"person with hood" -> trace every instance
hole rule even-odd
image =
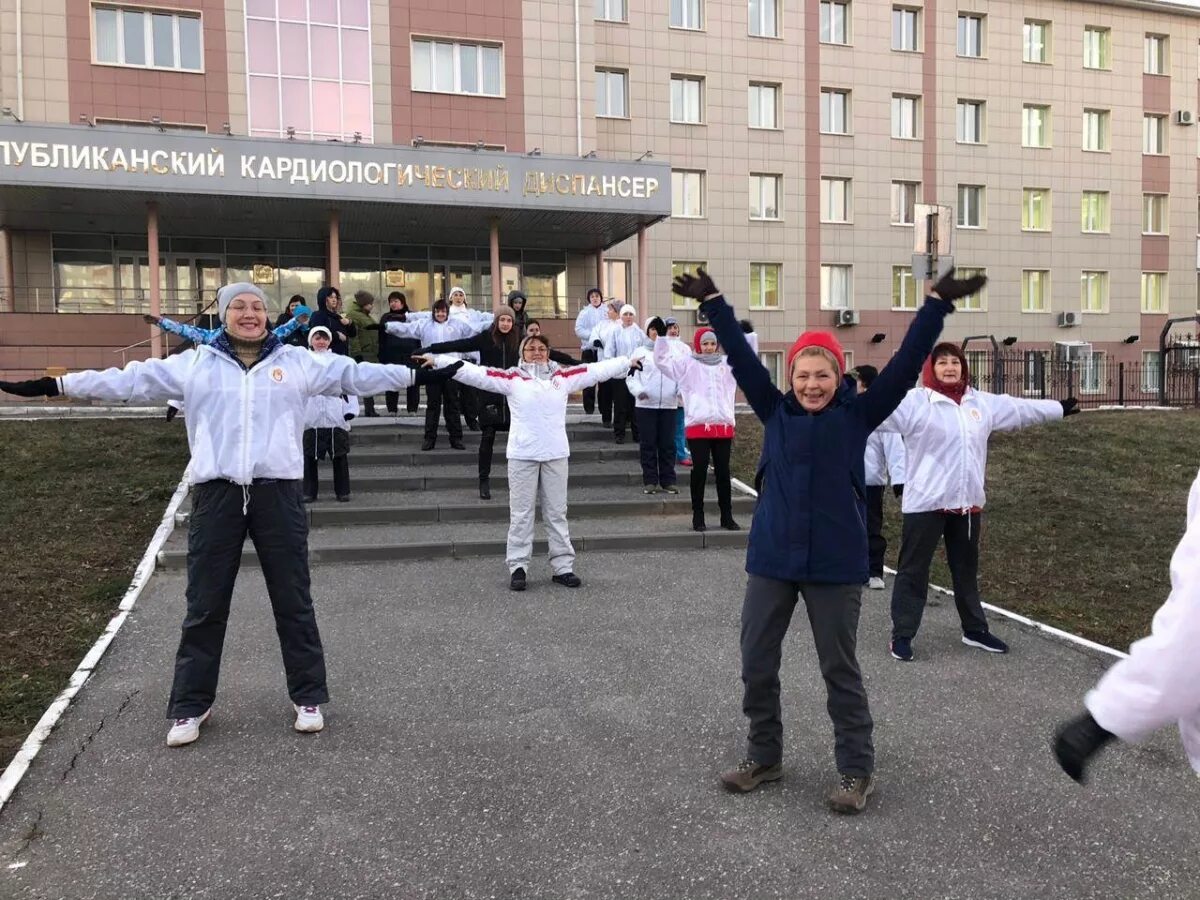
[[[891,432],[874,432],[868,439],[864,463],[865,475],[869,564],[868,587],[873,590],[885,589],[884,566],[887,544],[883,532],[883,510],[884,490],[890,479],[896,499],[902,497],[905,475],[905,452],[903,440],[898,434]],[[853,373],[860,393],[868,389],[878,375],[878,368],[868,365],[860,365]]]
[[[530,317],[527,308],[528,298],[522,290],[516,289],[509,292],[507,296],[507,305],[514,313],[517,334],[524,334]]]
[[[192,499],[188,539],[187,602],[168,711],[168,746],[181,746],[197,739],[214,703],[229,608],[246,537],[253,540],[272,604],[297,731],[314,733],[325,727],[320,705],[328,700],[324,655],[311,599],[308,560],[308,524],[302,501],[304,408],[309,396],[366,394],[449,378],[453,371],[429,372],[353,361],[330,353],[319,357],[305,349],[284,345],[268,330],[267,299],[259,288],[246,282],[222,286],[216,297],[224,332],[211,343],[162,359],[151,359],[101,371],[85,371],[15,383],[0,381],[0,390],[22,397],[59,396],[117,402],[184,400],[191,458],[188,465]]]
[[[675,451],[677,464],[684,467],[692,467],[691,455],[687,445],[686,432],[685,412],[681,397],[680,396],[676,412]],[[670,340],[677,341],[681,339],[681,330],[676,318],[668,317],[664,320],[667,330],[667,336]]]
[[[719,777],[727,790],[745,792],[781,778],[783,739],[779,673],[785,636],[799,600],[805,605],[827,694],[827,709],[834,726],[837,782],[828,803],[836,813],[861,812],[874,788],[873,725],[856,655],[856,640],[863,585],[867,579],[867,538],[864,510],[864,458],[868,436],[899,406],[958,299],[980,289],[984,277],[959,282],[950,275],[942,278],[915,317],[897,353],[866,393],[858,394],[846,373],[843,349],[831,331],[811,331],[801,334],[786,355],[790,389],[786,394],[776,387],[728,303],[706,272],[678,277],[673,290],[698,302],[712,329],[707,342],[700,331],[700,345],[724,346],[736,382],[763,426],[763,443],[755,480],[759,492],[746,554],[747,586],[741,614],[743,709],[750,722],[746,758]],[[694,473],[705,463],[693,441]],[[687,407],[689,422],[697,421],[691,405]],[[656,341],[656,359],[665,341]]]
[[[990,393],[972,388],[965,353],[953,343],[939,343],[921,369],[921,380],[879,430],[900,433],[906,449],[906,476],[902,501],[903,525],[897,572],[892,594],[891,656],[900,661],[913,660],[912,642],[917,634],[926,604],[930,566],[938,544],[944,540],[964,645],[1001,655],[1009,650],[1005,642],[990,632],[979,594],[978,567],[988,441],[993,431],[1009,431],[1061,419],[1079,411],[1077,400],[1035,400]]]
[[[643,478],[643,494],[653,494],[660,491],[677,495],[675,463],[675,426],[678,386],[656,366],[652,352],[644,346],[636,349],[631,357],[631,372],[626,380],[626,385],[636,404],[635,412],[638,422],[640,456]],[[656,316],[647,320],[644,331],[651,342],[666,335],[666,327],[662,319]]]
[[[1192,484],[1188,498],[1186,530],[1170,561],[1171,594],[1154,615],[1150,634],[1132,645],[1128,656],[1111,667],[1084,699],[1084,714],[1064,724],[1057,733],[1052,748],[1061,767],[1072,779],[1084,784],[1087,767],[1097,753],[1115,738],[1123,742],[1139,742],[1163,727],[1176,723],[1192,769],[1200,774],[1200,654],[1200,474]]]
[[[607,355],[611,333],[620,327],[620,310],[623,305],[619,300],[610,300],[604,306],[604,318],[597,322],[588,338],[588,343],[595,352],[597,360],[602,361],[611,357]],[[599,383],[596,388],[597,396],[603,427],[612,427],[613,423],[614,384],[607,380]]]
[[[591,336],[594,329],[607,318],[603,303],[603,293],[596,287],[588,290],[584,304],[577,315],[575,323],[575,333],[580,342],[581,359],[585,364],[597,361],[598,357],[596,350],[593,346]],[[585,414],[590,415],[595,412],[596,388],[587,388],[583,393],[583,405]]]
[[[453,377],[482,390],[506,395],[511,416],[507,448],[510,518],[506,555],[512,591],[525,591],[532,555],[535,512],[539,503],[548,539],[552,581],[572,589],[583,583],[574,572],[574,554],[567,521],[567,503],[569,447],[566,429],[567,398],[572,393],[606,379],[623,377],[628,373],[630,360],[623,357],[578,367],[562,368],[549,360],[549,341],[540,336],[526,338],[520,345],[520,362],[517,367],[504,370],[464,364]],[[450,356],[423,357],[422,361],[440,367],[454,360]]]
[[[395,337],[386,331],[387,322],[405,322],[409,311],[405,294],[399,291],[392,291],[388,297],[388,311],[381,316],[379,326],[379,359],[381,363],[406,365],[420,345],[418,339]],[[420,400],[420,390],[415,384],[406,391],[406,409],[410,414],[418,411]],[[390,391],[385,394],[386,409],[393,415],[398,412],[399,393]]]
[[[326,285],[317,292],[317,311],[311,316],[309,328],[321,326],[329,329],[333,337],[332,352],[338,355],[350,356],[350,339],[356,335],[357,329],[352,320],[340,312],[342,298],[337,288]]]
[[[350,501],[349,450],[349,423],[358,413],[359,406],[357,397],[344,395],[336,396],[309,396],[305,407],[303,440],[304,460],[303,484],[305,504],[315,502],[318,497],[318,462],[328,455],[332,463],[335,495],[339,502]],[[310,348],[319,356],[328,354],[332,339],[328,329],[322,326],[310,329],[308,340]]]
[[[616,327],[604,330],[601,334],[604,358],[631,357],[638,349],[650,346],[645,334],[636,324],[636,308],[629,304],[624,304],[620,308]],[[634,401],[624,381],[614,380],[611,387],[612,397],[612,420],[615,442],[624,445],[627,424],[635,442],[639,440],[638,424],[634,414]]]
[[[279,337],[279,329],[295,317],[305,316],[299,329],[290,333],[286,339],[282,337],[280,339],[286,343],[301,347],[307,347],[307,334],[312,311],[306,304],[305,298],[300,294],[295,294],[289,299],[287,307],[279,316],[275,324],[275,333]]]
[[[518,351],[521,339],[515,325],[516,315],[510,307],[502,307],[495,312],[491,328],[472,337],[433,344],[417,351],[417,355],[475,352],[488,368],[506,370],[517,366],[520,360]],[[496,435],[498,431],[509,431],[511,418],[505,395],[494,391],[480,389],[480,423],[482,428],[478,458],[479,492],[480,499],[491,500],[490,477]]]
[[[561,366],[578,366],[583,362],[562,351],[551,348],[549,354],[550,361],[557,363]],[[538,337],[542,336],[541,324],[539,320],[531,318],[527,322],[524,333],[524,337]]]
[[[379,324],[372,318],[371,313],[375,300],[374,295],[364,289],[355,292],[352,303],[346,314],[354,326],[355,333],[350,342],[350,355],[357,362],[379,362]],[[364,397],[363,403],[365,417],[376,417],[375,397]]]

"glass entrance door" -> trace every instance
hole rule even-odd
[[[490,295],[484,296],[479,263],[473,262],[436,262],[432,264],[433,286],[433,295],[435,299],[448,297],[450,291],[456,287],[462,288],[467,296],[469,307],[480,310],[490,309],[491,305]]]

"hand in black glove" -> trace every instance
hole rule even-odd
[[[450,380],[453,376],[463,365],[463,361],[459,360],[452,364],[440,369],[420,368],[414,373],[416,385],[440,384]]]
[[[743,333],[749,334],[754,332],[754,326],[750,319],[739,319],[739,325]]]
[[[1060,402],[1063,409],[1063,418],[1067,417],[1071,415],[1077,414],[1081,411],[1078,406],[1078,401],[1075,397],[1070,397]]]
[[[898,499],[902,498],[903,494],[904,486],[903,484],[894,484],[893,487],[894,496]]]
[[[44,377],[37,379],[15,382],[0,381],[0,391],[26,398],[39,397],[54,397],[60,394],[56,378]]]
[[[937,281],[932,292],[944,300],[952,302],[956,300],[976,293],[986,284],[988,279],[985,275],[976,275],[968,279],[955,279],[953,267],[947,274]]]
[[[1088,712],[1072,720],[1061,727],[1054,738],[1053,751],[1061,767],[1073,779],[1081,784],[1086,782],[1085,769],[1090,759],[1107,743],[1115,736],[1100,726]]]
[[[345,421],[349,422],[356,417],[353,413],[345,413],[343,417]]]
[[[602,340],[597,339],[592,342],[592,347],[596,349],[602,349],[603,345]]]
[[[703,268],[699,268],[694,276],[688,273],[683,274],[674,279],[672,289],[674,293],[697,300],[702,301],[711,296],[719,295],[721,293],[711,278]]]
[[[643,371],[643,362],[641,358],[637,358],[631,362],[629,370],[631,374],[636,371]]]
[[[145,323],[151,325],[158,325],[160,320],[159,317],[148,314],[144,314],[142,318]]]

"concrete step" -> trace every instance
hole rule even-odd
[[[367,427],[360,426],[356,419],[351,431],[351,447],[360,447],[380,445],[389,446],[400,444],[406,447],[419,448],[424,438],[423,427],[387,425]],[[598,422],[595,426],[584,425],[568,426],[567,436],[572,445],[582,441],[606,439],[612,443],[612,429],[600,426]],[[464,428],[463,443],[478,448],[480,433]],[[448,448],[448,436],[443,422],[439,429],[437,443],[438,449]],[[498,444],[507,438],[507,432],[501,432],[496,439]]]
[[[351,465],[351,486],[354,494],[384,491],[442,491],[478,487],[478,475],[462,469],[462,474],[452,473],[425,474],[423,470],[408,469],[397,472],[377,469],[359,472]],[[642,484],[641,474],[626,466],[615,468],[598,463],[592,469],[572,470],[569,476],[569,490],[579,486],[607,486],[618,487]],[[492,491],[507,491],[507,476],[501,467],[491,475]],[[322,491],[328,493],[332,486],[332,475],[327,471],[321,474]]]
[[[475,465],[478,458],[478,442],[464,451],[450,449],[448,443],[431,451],[404,449],[393,449],[375,444],[362,448],[351,449],[350,457],[352,465],[373,466],[393,465],[414,467],[443,466],[456,464]],[[623,461],[635,466],[639,457],[638,444],[630,442],[623,445],[615,445],[610,437],[606,445],[571,446],[571,463]],[[505,444],[498,439],[493,459],[493,465],[501,466],[507,463]]]

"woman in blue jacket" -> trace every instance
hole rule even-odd
[[[787,354],[791,389],[786,395],[776,387],[747,340],[733,312],[709,276],[703,271],[675,279],[674,292],[698,300],[729,361],[736,381],[765,429],[755,482],[760,495],[750,531],[746,567],[749,577],[741,615],[743,709],[750,721],[747,757],[720,777],[729,790],[746,791],[782,777],[782,732],[779,674],[782,644],[798,599],[804,599],[828,696],[827,708],[834,726],[838,784],[829,798],[835,812],[861,812],[874,786],[873,725],[855,651],[862,587],[868,577],[864,457],[868,437],[900,403],[934,345],[955,299],[976,292],[987,280],[981,276],[959,282],[950,274],[940,280],[916,317],[898,351],[867,392],[857,395],[854,381],[846,375],[843,350],[830,332],[805,332]]]

